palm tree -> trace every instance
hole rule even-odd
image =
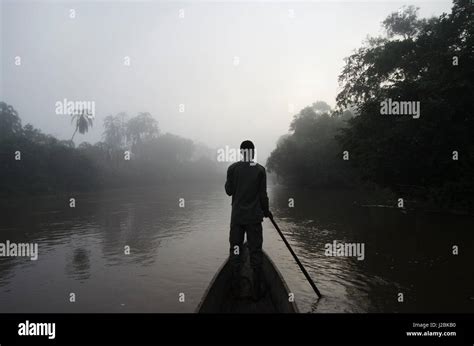
[[[71,139],[71,141],[73,140],[76,133],[79,129],[79,133],[83,134],[86,133],[93,124],[92,116],[91,115],[87,110],[87,112],[84,110],[79,111],[81,112],[76,112],[72,115],[71,124],[74,120],[76,122],[76,126],[75,130]]]

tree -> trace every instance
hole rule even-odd
[[[104,119],[104,130],[103,137],[105,142],[115,149],[122,148],[126,141],[126,137],[127,133],[126,124],[125,120],[127,116],[126,113],[120,113],[114,116],[110,115]]]
[[[150,113],[143,112],[132,118],[127,122],[126,129],[126,134],[127,138],[130,142],[133,150],[145,140],[149,140],[158,137],[159,131],[158,122],[152,117]]]
[[[333,112],[327,103],[318,101],[300,111],[294,118],[290,125],[290,133],[279,138],[276,149],[272,152],[267,162],[268,170],[277,174],[278,179],[286,183],[307,186],[334,186],[348,183],[350,172],[341,158],[341,149],[336,138],[342,128],[346,126],[345,120],[348,116],[348,112],[344,113],[345,119],[338,112]]]
[[[92,114],[89,113],[84,110],[79,111],[81,112],[74,112],[71,119],[71,123],[75,122],[75,130],[72,136],[71,141],[73,141],[75,134],[76,134],[78,130],[80,134],[85,134],[93,124],[93,119]]]
[[[22,130],[22,126],[21,121],[16,110],[11,106],[3,102],[0,102],[0,140],[3,140],[13,136],[17,136],[21,134]]]
[[[474,41],[474,16],[467,3],[455,0],[451,13],[421,21],[416,16],[416,10],[412,8],[405,9],[401,16],[391,13],[383,23],[386,30],[385,36],[370,39],[352,55],[347,58],[345,66],[339,79],[342,89],[337,98],[338,107],[356,107],[358,115],[343,132],[340,144],[352,153],[350,162],[363,174],[363,178],[405,193],[408,186],[417,187],[424,197],[432,197],[439,202],[468,203],[474,191],[474,124],[472,96],[474,92],[474,58],[471,52]],[[381,102],[388,99],[420,102],[421,109],[420,118],[389,116],[381,116]],[[454,151],[462,153],[463,159],[456,163],[452,158]]]
[[[420,30],[425,21],[417,19],[417,13],[419,9],[412,6],[407,7],[402,7],[398,12],[390,14],[382,23],[386,31],[388,37],[392,38],[399,35],[406,39],[414,37]]]

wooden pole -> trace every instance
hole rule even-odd
[[[319,298],[323,297],[322,296],[322,295],[311,278],[306,270],[302,264],[286,239],[278,226],[272,217],[269,218],[285,244],[292,255],[296,262],[308,281],[315,292]]]

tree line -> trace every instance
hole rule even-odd
[[[290,126],[290,132],[282,137],[268,160],[269,170],[277,174],[282,182],[310,186],[351,185],[363,183],[373,183],[401,194],[449,208],[474,208],[474,107],[473,101],[474,92],[474,57],[472,50],[474,43],[474,30],[473,7],[468,1],[454,0],[451,13],[428,19],[418,19],[416,7],[406,7],[399,12],[390,14],[383,22],[384,34],[377,37],[369,37],[364,44],[345,60],[345,65],[339,78],[341,89],[336,100],[336,111],[320,101],[304,109],[296,115]],[[387,99],[397,101],[415,101],[420,103],[419,118],[407,116],[381,115],[381,106]],[[348,154],[348,160],[344,160],[344,153]]]
[[[103,140],[93,144],[84,141],[76,147],[72,139],[78,133],[85,134],[93,124],[93,119],[87,112],[81,111],[75,112],[71,118],[74,128],[71,140],[60,140],[43,132],[29,124],[23,126],[17,111],[10,105],[0,101],[0,190],[2,195],[27,194],[41,194],[77,191],[91,191],[100,188],[115,188],[155,184],[172,181],[212,181],[222,174],[222,169],[216,161],[214,151],[203,145],[170,133],[161,133],[157,121],[148,113],[140,113],[132,117],[124,113],[108,116],[104,120]]]

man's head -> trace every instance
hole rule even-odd
[[[255,147],[252,141],[248,140],[246,140],[242,142],[240,146],[240,151],[243,157],[243,161],[250,161],[254,159],[255,155]]]

